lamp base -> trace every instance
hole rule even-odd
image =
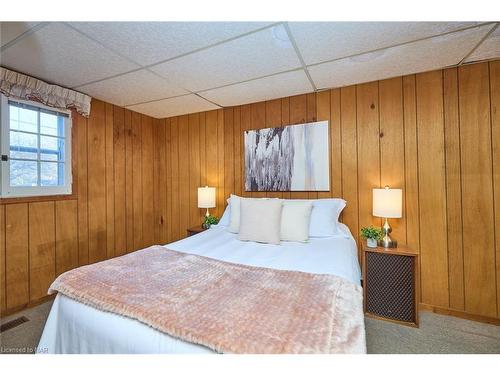
[[[397,241],[392,239],[390,236],[390,231],[391,233],[392,229],[388,223],[388,221],[386,217],[385,222],[383,228],[384,233],[384,237],[380,240],[377,242],[378,246],[386,248],[397,248]]]
[[[377,244],[379,247],[390,248],[397,248],[397,241],[392,239],[390,236],[384,236],[384,238],[383,239],[378,241]]]
[[[208,208],[206,209],[205,218],[202,224],[202,228],[207,229],[211,228],[210,227],[210,225],[207,221],[210,215],[209,213],[209,209]]]

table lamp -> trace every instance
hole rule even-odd
[[[210,216],[209,212],[209,208],[213,208],[216,207],[216,196],[215,187],[210,187],[206,186],[204,187],[199,187],[198,190],[198,207],[201,208],[206,208],[206,212],[205,216],[207,217]]]
[[[392,230],[388,222],[388,218],[402,218],[402,189],[392,189],[387,186],[383,188],[379,188],[373,189],[373,215],[379,217],[384,218],[385,222],[383,226],[384,237],[378,242],[379,246],[387,248],[393,248],[397,247],[397,241],[393,240],[390,236]]]

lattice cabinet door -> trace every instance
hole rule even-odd
[[[393,249],[375,248],[364,247],[363,256],[363,271],[364,303],[365,313],[369,316],[411,325],[418,326],[418,286],[417,282],[418,256],[405,247]]]

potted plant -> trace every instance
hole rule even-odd
[[[361,228],[360,235],[361,233],[361,237],[367,240],[367,246],[372,248],[377,247],[377,241],[381,239],[383,235],[383,231],[382,229],[378,227],[371,226],[369,227],[365,227]]]
[[[203,221],[202,227],[205,229],[209,229],[211,225],[216,224],[217,224],[219,220],[216,216],[208,215],[210,216],[205,216],[204,223]]]

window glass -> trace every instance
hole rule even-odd
[[[37,186],[37,178],[38,174],[37,169],[37,161],[32,161],[10,160],[10,185],[16,187],[28,187]]]
[[[64,185],[64,166],[62,163],[52,162],[41,162],[41,186],[51,186]]]
[[[64,123],[61,118],[54,114],[50,114],[42,112],[40,114],[40,133],[43,134],[56,136],[60,137],[64,137]]]
[[[8,191],[8,195],[16,195],[16,191],[29,191],[29,195],[37,195],[38,190],[28,190],[24,188],[39,188],[41,196],[44,192],[44,187],[51,188],[63,188],[56,191],[63,193],[71,192],[71,185],[67,186],[71,181],[67,181],[66,170],[66,162],[71,169],[71,162],[65,159],[68,145],[65,138],[69,133],[70,128],[66,128],[67,115],[56,111],[50,111],[44,108],[33,105],[4,100],[2,104],[2,111],[8,106],[9,114],[2,123],[2,134],[8,135],[9,140],[4,146],[8,145],[8,149],[1,152],[9,156],[6,166],[8,171],[7,180],[1,183]],[[46,191],[55,191],[46,189]]]

